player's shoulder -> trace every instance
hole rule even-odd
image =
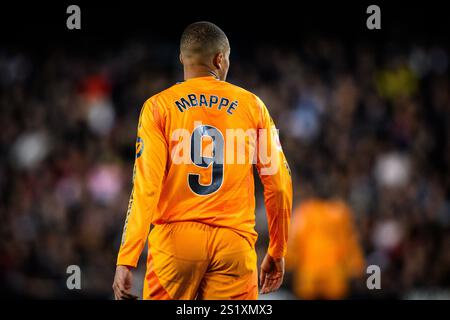
[[[338,198],[336,198],[332,200],[331,199],[330,204],[335,212],[341,213],[341,215],[346,216],[350,213],[351,210],[347,203],[343,200]]]
[[[179,96],[184,94],[186,88],[185,87],[185,82],[178,82],[157,93],[148,98],[145,103],[151,105],[156,106],[160,108],[163,108],[168,105],[168,102],[178,99]]]
[[[244,88],[226,81],[221,81],[225,87],[227,87],[228,90],[233,91],[237,94],[241,96],[246,99],[247,99],[256,103],[260,103],[261,100],[257,95],[250,91]]]
[[[165,118],[167,112],[165,108],[165,104],[160,100],[164,91],[167,91],[165,90],[162,91],[153,95],[146,99],[142,107],[140,112],[140,116],[143,120],[144,121],[150,117],[154,119],[160,119]]]
[[[259,120],[262,113],[265,107],[264,102],[256,94],[251,91],[239,86],[226,81],[222,81],[226,92],[234,96],[241,103],[246,105],[246,109],[251,113]]]
[[[173,87],[169,87],[169,88],[163,90],[149,97],[145,102],[145,104],[155,105],[158,101],[171,94],[171,90],[169,90]]]
[[[301,202],[298,208],[299,208],[299,211],[304,212],[316,211],[317,208],[321,206],[322,206],[322,201],[318,199],[312,198],[307,198]]]
[[[165,105],[164,100],[168,99],[168,98],[176,96],[176,92],[173,91],[173,87],[177,85],[178,83],[157,93],[149,97],[144,103],[144,109],[164,108]]]

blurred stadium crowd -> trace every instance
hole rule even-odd
[[[382,289],[372,293],[366,289],[365,270],[346,297],[388,297],[401,298],[445,294],[450,288],[450,113],[449,52],[447,47],[409,45],[401,47],[388,44],[380,47],[363,44],[344,44],[335,39],[304,40],[299,49],[268,46],[232,51],[229,81],[256,93],[266,103],[280,131],[281,140],[294,178],[295,207],[309,199],[322,196],[322,191],[342,200],[349,206],[366,265],[378,264],[382,271]],[[60,48],[49,49],[45,54],[30,55],[23,51],[0,51],[0,237],[0,291],[2,296],[36,298],[111,298],[115,261],[130,192],[136,129],[140,107],[149,96],[183,79],[177,59],[177,46],[131,42],[119,49],[106,49],[87,55]],[[257,206],[258,253],[264,253],[267,239],[261,187],[258,183]],[[82,291],[74,293],[66,288],[66,267],[73,264],[81,266]],[[283,291],[290,297],[291,281],[289,276]],[[140,283],[142,273],[134,277]]]

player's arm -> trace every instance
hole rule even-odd
[[[140,256],[146,242],[152,220],[152,217],[158,203],[165,172],[167,156],[167,144],[162,131],[162,118],[154,101],[154,98],[150,98],[143,106],[139,120],[136,148],[136,157],[133,172],[133,189],[130,198],[120,247],[118,255],[116,274],[113,287],[116,299],[126,298],[130,298],[131,280],[131,269],[136,267]]]
[[[264,188],[264,197],[267,216],[270,240],[268,251],[266,256],[263,261],[260,274],[261,292],[266,293],[277,290],[280,286],[283,280],[284,272],[284,258],[286,254],[287,248],[288,233],[292,208],[292,184],[290,170],[280,144],[277,131],[275,126],[264,103],[258,99],[258,103],[261,111],[259,128],[258,137],[258,154],[257,169]]]

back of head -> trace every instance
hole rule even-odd
[[[193,23],[186,27],[181,37],[180,46],[180,50],[184,57],[189,58],[196,56],[201,57],[209,57],[221,52],[224,53],[230,49],[229,43],[226,35],[219,27],[212,23],[204,21]]]

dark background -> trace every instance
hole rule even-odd
[[[251,90],[265,101],[280,131],[282,144],[293,172],[295,208],[325,185],[334,184],[336,193],[352,210],[366,263],[386,264],[382,291],[375,294],[364,289],[365,279],[361,280],[346,297],[434,297],[450,297],[450,182],[449,175],[450,125],[448,11],[444,1],[354,1],[194,2],[116,1],[67,1],[41,2],[16,1],[0,4],[0,210],[2,222],[0,226],[0,296],[23,298],[110,298],[117,250],[131,186],[135,131],[140,106],[148,97],[182,79],[182,69],[178,62],[178,40],[185,25],[200,20],[213,21],[227,33],[232,47],[229,81]],[[409,184],[385,190],[377,180],[376,163],[391,152],[405,154],[412,164]],[[42,132],[53,142],[45,157],[30,167],[21,167],[16,148],[27,138],[39,138]],[[100,107],[91,101],[92,94],[115,114],[114,125],[102,134],[89,122],[90,110]],[[296,133],[297,110],[306,116],[313,116],[319,125],[317,136],[310,138]],[[267,239],[260,185],[257,189],[257,230],[260,235],[257,255],[263,256]],[[83,290],[67,291],[65,267],[70,264],[80,265],[83,273]],[[81,7],[81,30],[68,30],[66,9],[72,3]],[[372,3],[381,7],[381,30],[368,30],[366,9]],[[384,83],[380,75],[393,75],[405,71],[410,79],[403,83]],[[436,54],[447,58],[447,66],[437,71],[427,66]],[[380,243],[384,229],[401,238],[390,247]],[[292,279],[288,278],[277,299],[293,298]],[[141,285],[143,266],[141,257],[141,266],[136,275],[136,293]],[[386,96],[380,86],[396,88],[392,96]],[[417,64],[426,71],[420,74],[413,70]],[[119,189],[112,191],[103,179]]]
[[[343,40],[359,40],[374,43],[384,42],[388,40],[406,43],[419,40],[430,42],[447,40],[448,20],[448,11],[444,2],[437,1],[348,1],[344,3],[336,1],[278,1],[274,2],[234,1],[217,2],[209,1],[182,2],[118,1],[62,1],[55,2],[47,1],[34,2],[28,1],[15,1],[2,4],[0,22],[2,39],[17,44],[29,44],[35,47],[56,44],[83,44],[89,39],[101,44],[118,42],[131,37],[150,36],[154,39],[177,39],[185,26],[193,21],[204,20],[214,21],[223,27],[234,42],[243,44],[262,41],[265,43],[291,45],[305,37],[312,37],[320,35],[336,36]],[[78,4],[82,10],[82,30],[75,32],[65,29],[66,9],[69,4]],[[367,16],[366,9],[371,4],[379,5],[382,10],[382,29],[374,31],[368,30],[365,25]]]

